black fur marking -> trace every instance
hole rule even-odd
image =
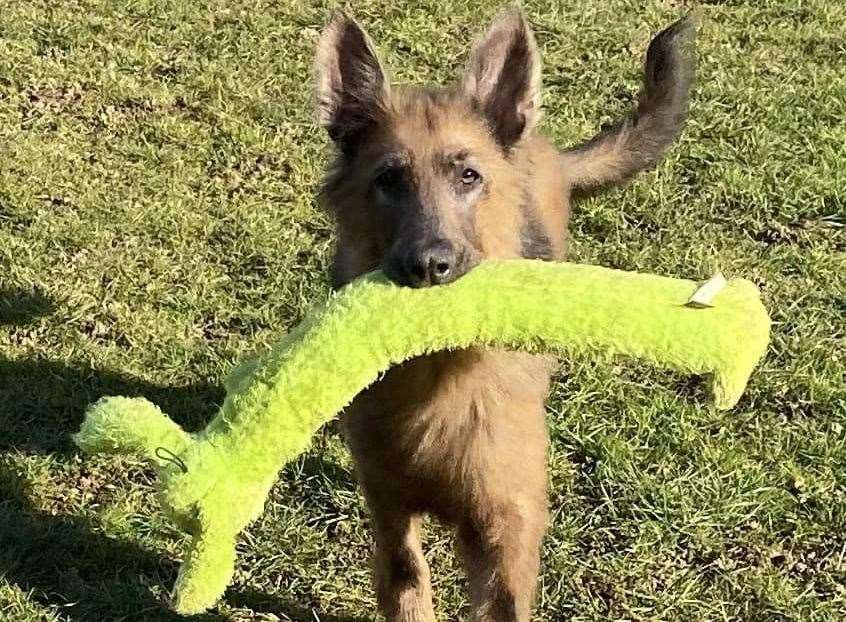
[[[524,190],[521,211],[523,217],[520,235],[521,239],[521,256],[528,259],[539,259],[549,261],[555,259],[551,240],[537,214],[531,197],[528,192]]]

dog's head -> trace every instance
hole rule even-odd
[[[511,153],[529,133],[539,118],[539,64],[533,35],[519,11],[511,11],[500,17],[476,45],[463,78],[452,88],[432,89],[391,86],[385,70],[366,34],[353,19],[338,13],[323,33],[317,56],[318,118],[340,150],[338,161],[327,176],[323,198],[341,225],[336,281],[342,282],[368,269],[382,267],[395,282],[415,287],[446,283],[463,275],[483,257],[520,255],[511,233],[520,199],[512,200],[515,172]]]
[[[380,267],[397,283],[417,287],[446,283],[463,275],[482,258],[561,255],[548,251],[555,243],[543,229],[536,202],[559,219],[561,233],[570,196],[629,179],[636,173],[655,164],[683,128],[693,71],[693,56],[687,53],[694,29],[690,20],[682,20],[658,34],[647,49],[643,89],[634,113],[587,141],[560,154],[532,135],[540,116],[540,63],[533,35],[521,12],[513,9],[503,12],[474,46],[469,63],[456,85],[446,88],[393,87],[369,37],[351,17],[336,13],[321,37],[316,62],[318,119],[338,148],[339,155],[324,183],[323,200],[338,222],[338,243],[334,268],[334,285],[341,285],[363,272]]]

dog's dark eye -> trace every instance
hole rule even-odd
[[[466,185],[472,185],[479,181],[481,177],[478,172],[471,168],[465,168],[462,173],[461,178],[461,182]]]
[[[389,167],[381,171],[376,178],[376,184],[382,188],[386,189],[398,186],[402,178],[402,169],[398,167]]]

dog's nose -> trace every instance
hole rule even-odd
[[[409,254],[406,259],[406,270],[412,287],[424,287],[430,285],[436,285],[448,283],[458,277],[456,252],[454,246],[446,241],[440,240],[421,248],[418,252]]]

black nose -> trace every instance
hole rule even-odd
[[[403,263],[408,282],[413,287],[424,287],[430,285],[436,285],[448,283],[459,276],[457,268],[457,256],[454,246],[447,241],[439,240],[407,254]]]

